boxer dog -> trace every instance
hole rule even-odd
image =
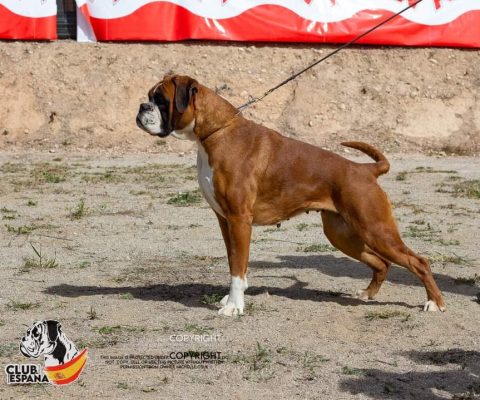
[[[55,366],[63,364],[71,360],[77,355],[78,351],[75,344],[62,332],[61,325],[58,321],[48,320],[35,322],[32,327],[28,329],[26,335],[21,339],[20,350],[25,357],[36,358],[44,354],[45,361],[44,366]]]
[[[205,198],[217,216],[226,247],[231,277],[230,293],[222,299],[219,314],[230,316],[243,313],[252,225],[273,225],[309,210],[321,211],[324,232],[331,244],[347,255],[368,265],[373,271],[373,277],[368,287],[356,293],[359,298],[373,300],[385,278],[392,262],[408,269],[420,279],[426,288],[427,300],[424,306],[425,311],[445,311],[445,304],[441,293],[434,280],[428,261],[408,248],[401,239],[387,196],[377,183],[377,177],[389,171],[389,162],[380,151],[363,142],[346,142],[341,144],[361,151],[374,159],[375,163],[357,163],[315,146],[283,136],[277,132],[247,119],[227,101],[189,76],[166,76],[148,92],[148,102],[141,104],[137,117],[137,125],[150,134],[161,137],[172,136],[196,141],[198,145],[197,165],[199,186]]]

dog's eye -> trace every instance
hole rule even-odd
[[[37,337],[39,336],[39,333],[37,328],[34,328],[32,331],[32,336]]]
[[[168,100],[166,100],[164,96],[160,93],[156,93],[153,98],[154,102],[158,107],[160,109],[167,109],[168,107]]]

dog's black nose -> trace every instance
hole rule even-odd
[[[141,103],[139,112],[145,112],[152,111],[153,107],[152,107],[151,103]]]

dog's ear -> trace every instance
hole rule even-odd
[[[171,79],[175,85],[175,106],[176,110],[180,113],[184,113],[188,106],[190,102],[192,97],[198,90],[198,82],[190,77],[182,76],[176,76]]]
[[[55,342],[58,338],[61,332],[61,325],[58,321],[50,320],[45,321],[48,331],[49,342]]]

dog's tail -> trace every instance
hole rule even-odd
[[[390,164],[386,157],[376,148],[364,142],[351,141],[349,142],[342,142],[341,144],[344,146],[356,149],[361,151],[369,156],[377,162],[374,164],[368,164],[374,167],[374,173],[377,177],[388,172],[390,168]]]

